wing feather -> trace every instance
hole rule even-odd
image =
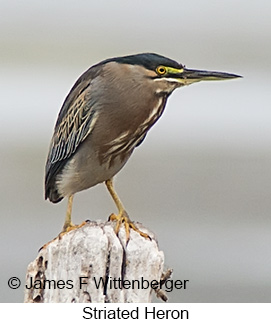
[[[78,80],[67,97],[60,111],[55,127],[53,136],[51,141],[46,165],[45,178],[45,199],[50,195],[50,190],[55,189],[51,186],[55,181],[55,177],[59,171],[80,145],[92,131],[95,125],[97,118],[97,112],[94,107],[94,101],[91,97],[91,79],[84,79],[84,73],[81,80]]]

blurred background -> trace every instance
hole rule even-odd
[[[7,285],[8,277],[17,276],[24,282],[27,265],[36,257],[39,248],[58,234],[62,227],[66,210],[66,201],[55,205],[44,200],[43,184],[45,162],[54,125],[63,100],[78,77],[90,66],[106,58],[142,52],[156,52],[181,62],[189,68],[216,70],[240,74],[245,78],[224,82],[209,82],[196,84],[176,91],[169,99],[165,113],[148,135],[143,145],[136,150],[124,169],[116,178],[116,188],[132,219],[142,223],[156,234],[161,248],[165,254],[165,267],[174,268],[173,278],[190,281],[187,289],[169,294],[170,302],[271,302],[271,168],[271,89],[270,69],[271,65],[271,6],[269,0],[250,1],[240,0],[216,1],[208,0],[126,1],[122,0],[108,1],[1,1],[0,6],[0,182],[0,255],[1,259],[0,302],[23,302],[23,287],[11,291]],[[74,203],[73,220],[77,224],[86,219],[105,219],[116,209],[103,184],[76,195]]]

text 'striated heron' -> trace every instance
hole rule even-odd
[[[148,131],[163,113],[169,95],[177,88],[200,81],[233,79],[239,77],[238,75],[219,72],[205,71],[189,69],[173,60],[153,53],[146,53],[135,55],[107,59],[89,68],[76,82],[65,100],[58,116],[50,146],[46,165],[45,184],[45,198],[55,203],[68,196],[68,207],[63,232],[68,231],[75,226],[71,222],[72,203],[74,194],[104,181],[118,209],[118,215],[111,215],[110,220],[116,220],[116,233],[118,233],[121,223],[124,223],[128,240],[131,227],[145,237],[147,235],[139,231],[129,218],[120,200],[113,187],[112,179],[123,167],[136,147],[142,143]]]

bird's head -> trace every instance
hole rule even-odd
[[[201,81],[210,81],[225,80],[242,77],[241,76],[223,72],[200,70],[188,69],[183,65],[169,58],[153,53],[144,53],[140,54],[121,57],[118,57],[104,61],[103,63],[114,61],[120,64],[126,64],[135,66],[139,66],[147,78],[148,78],[155,82],[157,87],[157,92],[164,92],[170,94],[175,88]]]

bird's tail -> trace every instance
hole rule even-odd
[[[53,184],[53,186],[49,185],[45,185],[45,201],[48,198],[52,203],[56,203],[60,202],[63,198],[64,197],[60,195],[58,191],[55,187]]]

